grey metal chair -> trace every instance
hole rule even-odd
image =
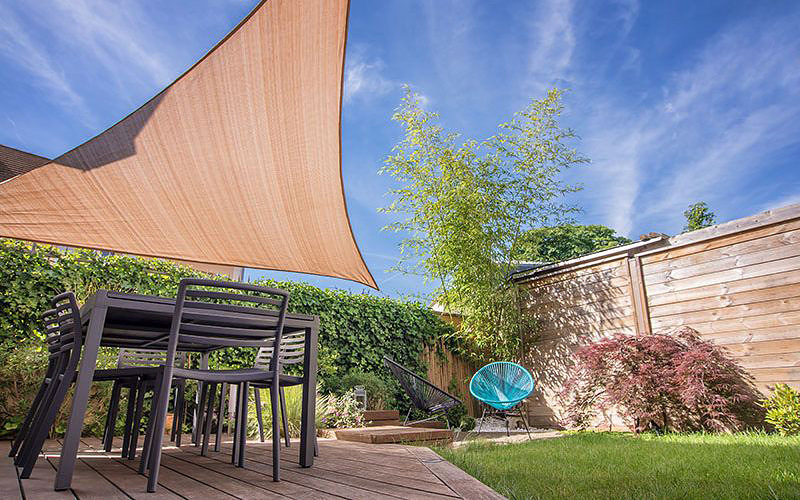
[[[41,315],[45,334],[45,342],[48,352],[48,363],[42,383],[41,383],[25,419],[16,434],[9,453],[9,457],[15,457],[15,462],[18,466],[22,458],[17,459],[21,446],[30,436],[32,427],[36,421],[36,416],[43,411],[48,401],[46,396],[52,392],[63,369],[61,365],[64,355],[61,351],[62,341],[62,328],[58,321],[59,312],[55,309],[50,309]],[[54,300],[61,298],[69,300],[67,295],[61,294],[65,297],[57,296]]]
[[[304,360],[305,349],[305,332],[297,332],[283,336],[281,344],[281,366],[288,365],[302,364]],[[302,384],[302,377],[290,379],[282,377],[280,384],[280,400],[281,418],[284,434],[285,447],[291,447],[285,398],[285,387]],[[262,411],[261,390],[271,388],[266,384],[256,382],[250,385],[254,390],[256,412],[260,441],[265,443],[265,436]],[[214,451],[219,451],[225,412],[225,399],[228,388],[226,383],[222,383],[220,391]],[[273,346],[259,348],[253,367],[266,371],[269,369],[273,353]],[[203,431],[203,436],[198,442],[203,444],[200,454],[205,455],[209,447],[210,436],[204,430],[205,426],[201,424],[199,428]],[[209,418],[213,419],[213,415],[206,411],[202,415],[200,422],[206,422]],[[315,456],[319,456],[318,444],[315,435],[314,452]],[[205,408],[203,404],[209,396],[205,392],[201,397],[201,407]]]
[[[272,346],[280,351],[284,323],[290,294],[283,290],[236,282],[228,282],[203,279],[182,279],[179,286],[168,343],[167,358],[156,385],[157,404],[153,405],[140,464],[140,473],[149,470],[147,490],[152,493],[156,490],[161,456],[161,447],[168,403],[168,396],[173,379],[197,380],[209,386],[207,406],[209,415],[213,406],[216,386],[223,383],[238,384],[236,422],[232,462],[242,468],[245,462],[248,392],[251,383],[261,383],[270,386],[273,416],[273,481],[280,481],[280,449],[277,413],[280,382],[291,377],[280,372],[281,356],[273,356],[268,371],[255,368],[236,370],[210,370],[179,368],[174,365],[178,344],[184,342],[199,346],[206,346],[210,349],[222,346],[259,347]],[[215,321],[219,314],[235,314],[243,324],[241,328],[220,327]],[[211,418],[206,418],[204,424],[205,434],[210,434]]]
[[[45,377],[42,395],[37,406],[31,409],[32,413],[27,431],[22,435],[14,464],[23,468],[19,475],[20,479],[29,478],[50,429],[54,423],[58,411],[65,398],[68,389],[74,377],[80,357],[82,342],[80,311],[73,292],[58,294],[51,302],[52,308],[44,313],[42,317],[48,342],[49,358],[55,367],[48,373],[50,377]]]
[[[94,381],[114,380],[104,433],[104,448],[107,452],[111,451],[122,388],[128,390],[128,403],[123,435],[122,456],[134,460],[143,413],[143,406],[146,392],[152,391],[161,366],[165,363],[167,353],[162,350],[122,348],[118,352],[117,369],[95,370]],[[185,391],[185,382],[178,381],[175,388],[173,426],[170,440],[180,447],[182,425],[185,409],[184,395]],[[186,353],[176,353],[176,365],[184,367],[186,360]]]

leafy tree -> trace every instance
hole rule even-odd
[[[607,249],[622,245],[631,243],[630,239],[616,234],[614,229],[601,225],[581,225],[565,224],[559,226],[538,228],[529,230],[524,233],[518,245],[516,257],[520,260],[539,262],[556,262],[573,258],[590,253]]]
[[[709,208],[705,202],[698,202],[689,206],[687,210],[683,212],[687,222],[683,232],[688,232],[700,229],[714,225],[716,222],[716,216]]]
[[[550,90],[544,99],[534,100],[509,122],[500,125],[498,133],[482,141],[470,140],[460,141],[458,134],[446,131],[436,123],[438,115],[421,109],[419,97],[406,87],[406,94],[392,119],[405,128],[405,135],[387,158],[381,172],[392,176],[400,185],[390,191],[392,202],[380,211],[398,215],[397,220],[385,228],[403,233],[405,237],[400,244],[401,258],[395,269],[424,276],[425,281],[436,284],[435,297],[448,310],[461,312],[464,318],[459,329],[460,338],[468,341],[468,349],[489,357],[512,357],[517,354],[520,338],[532,328],[531,320],[519,310],[520,290],[506,279],[512,267],[522,237],[529,228],[562,223],[576,208],[562,202],[562,196],[580,188],[563,183],[558,176],[562,170],[588,161],[567,144],[576,137],[572,131],[559,126],[558,118],[563,109],[561,90]]]

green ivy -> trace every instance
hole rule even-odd
[[[209,277],[205,273],[168,261],[119,255],[105,255],[89,250],[63,250],[49,245],[31,244],[15,240],[0,238],[0,350],[10,350],[21,342],[41,336],[38,317],[53,296],[66,290],[74,291],[80,303],[100,289],[174,297],[180,280],[186,277]],[[255,283],[286,289],[290,292],[290,311],[318,315],[321,323],[319,365],[322,382],[340,377],[352,371],[371,372],[388,379],[381,359],[386,355],[420,373],[426,373],[419,357],[425,346],[451,333],[451,327],[442,321],[421,303],[319,288],[300,282],[260,280]],[[210,362],[212,367],[225,368],[252,366],[254,354],[253,349],[228,349],[214,354]]]

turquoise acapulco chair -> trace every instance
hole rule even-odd
[[[535,381],[529,372],[523,367],[518,364],[510,362],[494,362],[484,366],[474,374],[470,382],[470,392],[477,399],[486,405],[477,432],[479,432],[489,410],[489,415],[498,415],[505,419],[507,433],[510,437],[508,416],[517,415],[521,418],[530,439],[530,433],[524,413],[519,404],[531,394],[535,386]]]

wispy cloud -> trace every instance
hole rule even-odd
[[[51,101],[69,112],[77,114],[85,125],[92,126],[95,120],[81,96],[77,93],[59,65],[48,53],[45,46],[33,40],[31,36],[21,27],[18,17],[14,11],[0,4],[0,52],[10,61],[31,75],[40,87],[46,90]]]
[[[575,30],[571,19],[573,14],[574,0],[548,0],[538,4],[531,23],[531,32],[533,36],[531,40],[532,48],[529,63],[529,70],[532,76],[532,80],[539,88],[561,82],[567,79],[567,71],[571,62],[576,43]]]
[[[665,80],[660,95],[628,93],[593,87],[593,76],[566,68],[560,72],[570,74],[577,99],[575,126],[586,139],[582,147],[593,162],[586,175],[588,189],[582,196],[590,203],[593,214],[629,236],[633,229],[666,230],[679,226],[683,209],[692,202],[706,200],[722,212],[738,210],[732,197],[725,193],[740,192],[775,152],[799,142],[800,132],[800,43],[794,31],[796,18],[731,25],[722,29]],[[621,27],[630,29],[625,18],[620,18]],[[629,50],[623,43],[618,50]]]
[[[378,58],[368,58],[365,47],[355,47],[348,55],[345,66],[344,101],[349,104],[356,98],[366,98],[385,95],[398,87],[398,83],[384,77],[384,62]]]

